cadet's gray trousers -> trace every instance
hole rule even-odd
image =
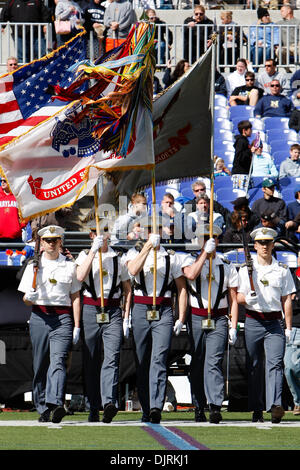
[[[141,304],[135,304],[132,313],[132,325],[138,363],[137,372],[137,384],[138,394],[144,415],[149,415],[150,409],[154,408],[163,409],[165,397],[167,381],[167,358],[171,343],[173,324],[174,325],[172,308],[169,306],[160,306],[161,317],[159,321],[148,321],[146,318],[146,313],[149,306]]]
[[[110,402],[117,405],[118,389],[120,351],[122,339],[122,313],[120,307],[108,309],[110,316],[110,323],[105,324],[97,323],[96,318],[97,311],[95,306],[89,305],[84,305],[82,318],[83,322],[84,338],[84,344],[83,348],[84,356],[84,366],[85,388],[90,408],[90,410],[99,410],[102,402],[103,407]],[[101,338],[103,342],[104,356],[101,368]]]
[[[285,336],[279,320],[261,321],[252,318],[246,317],[245,324],[245,339],[248,356],[248,402],[250,411],[264,411],[264,379],[265,381],[266,411],[270,411],[272,405],[281,405],[281,401],[283,378],[283,361],[285,349]],[[264,376],[264,358],[265,360],[265,379]]]
[[[224,399],[224,380],[222,368],[222,364],[228,335],[228,320],[226,316],[222,316],[215,319],[216,330],[208,330],[202,329],[202,320],[205,318],[191,313],[188,323],[189,332],[192,340],[192,359],[190,367],[190,373],[191,393],[194,405],[198,408],[203,409],[207,403],[221,406]]]
[[[66,376],[66,362],[72,343],[73,320],[71,314],[57,314],[32,313],[29,322],[33,359],[33,370],[34,374],[33,381],[33,400],[38,413],[42,414],[48,407],[48,404],[58,405],[62,406],[64,403]]]

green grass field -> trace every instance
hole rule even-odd
[[[141,413],[134,412],[132,413],[120,412],[113,421],[114,426],[101,424],[82,426],[87,421],[88,413],[76,413],[70,416],[66,416],[59,425],[55,425],[46,423],[38,426],[29,426],[29,421],[37,421],[38,415],[34,412],[2,412],[0,416],[0,450],[80,450],[135,451],[163,451],[167,448],[144,429],[148,426],[139,426],[125,425],[124,421],[140,423]],[[256,426],[245,426],[245,420],[250,423],[251,413],[234,413],[223,411],[223,424],[230,422],[232,426],[214,425],[195,425],[193,419],[193,413],[186,412],[168,413],[163,413],[161,430],[172,425],[210,450],[300,450],[300,427],[291,426],[289,423],[300,421],[299,417],[293,416],[291,412],[287,412],[282,421],[282,425],[271,425],[270,420],[270,414],[265,413],[265,424]],[[8,425],[2,426],[6,420]],[[118,423],[122,424],[120,426],[114,425]],[[241,422],[242,426],[236,426]]]

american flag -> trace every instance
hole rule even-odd
[[[49,85],[59,85],[66,88],[74,81],[74,72],[68,71],[69,67],[85,59],[86,57],[86,41],[84,33],[80,33],[68,43],[43,58],[34,61],[21,67],[17,70],[10,74],[6,74],[0,77],[0,148],[9,142],[15,137],[19,136],[27,132],[32,128],[56,113],[63,106],[68,104],[57,99],[52,100],[48,91]]]

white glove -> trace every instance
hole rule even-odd
[[[25,293],[25,298],[30,302],[35,303],[37,301],[38,297],[38,292],[36,290],[32,289],[29,292]]]
[[[246,296],[245,298],[246,302],[248,305],[252,305],[252,306],[256,304],[258,302],[258,298],[257,294],[254,295],[250,295],[255,291],[250,291]]]
[[[176,336],[178,336],[181,331],[183,327],[183,323],[178,319],[179,320],[176,320],[173,330]]]
[[[286,341],[289,342],[291,338],[291,336],[292,330],[288,329],[285,329],[285,333]]]
[[[74,327],[73,332],[73,344],[77,344],[78,340],[79,342],[80,334],[80,328],[76,327]]]
[[[129,331],[130,325],[129,318],[124,318],[123,323],[123,333],[125,338],[128,338],[129,336]]]
[[[213,252],[216,248],[216,246],[215,239],[211,238],[205,243],[204,250],[205,252],[209,254]]]
[[[160,235],[158,234],[150,234],[149,239],[153,247],[154,248],[155,248],[159,245],[160,241]]]
[[[95,237],[92,244],[91,250],[93,253],[97,253],[103,246],[104,241],[103,236],[104,235],[99,235]]]
[[[235,328],[230,328],[229,331],[229,343],[230,345],[234,345],[237,339],[237,329]]]

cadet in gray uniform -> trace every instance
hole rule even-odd
[[[285,349],[285,336],[289,338],[292,328],[292,311],[291,294],[296,290],[289,268],[272,257],[272,251],[274,247],[274,238],[278,234],[273,229],[265,228],[259,228],[250,233],[254,243],[254,247],[257,252],[257,257],[253,261],[253,279],[255,291],[251,290],[247,266],[240,267],[239,273],[238,303],[245,305],[246,309],[245,332],[246,349],[249,356],[248,373],[248,393],[249,409],[253,411],[252,422],[263,422],[264,398],[264,355],[265,357],[265,378],[266,410],[271,412],[272,423],[279,423],[284,413],[281,401],[283,377],[283,361]],[[285,318],[286,327],[285,334],[281,325],[282,311]]]
[[[164,404],[167,381],[167,358],[171,342],[174,321],[172,307],[171,287],[174,280],[178,292],[179,318],[176,322],[174,328],[175,334],[179,334],[185,320],[187,297],[186,284],[181,269],[180,263],[175,253],[168,253],[160,244],[160,234],[150,234],[140,252],[135,247],[128,251],[126,258],[129,273],[134,279],[134,304],[132,312],[132,325],[138,363],[137,374],[137,386],[139,399],[143,410],[142,421],[146,422],[159,423],[161,419],[161,413]],[[154,286],[154,249],[157,249],[157,262],[156,309],[159,315],[152,315],[152,310]]]
[[[37,232],[41,239],[41,248],[42,252],[39,264],[36,289],[32,288],[34,275],[33,264],[27,264],[18,289],[25,294],[23,298],[26,305],[32,305],[32,311],[29,323],[32,347],[34,376],[33,381],[33,401],[40,416],[39,421],[59,423],[66,413],[64,406],[66,375],[66,362],[72,343],[72,331],[74,344],[78,341],[80,332],[80,293],[81,285],[76,276],[76,267],[73,261],[69,261],[60,253],[62,244],[61,240],[64,231],[61,227],[53,225],[45,227]]]
[[[122,340],[122,316],[121,303],[123,292],[125,299],[125,323],[129,316],[131,297],[131,290],[130,277],[117,252],[108,246],[109,233],[97,236],[95,227],[91,227],[90,236],[92,244],[89,252],[81,251],[76,259],[77,269],[77,277],[80,282],[84,282],[85,289],[83,293],[83,310],[82,314],[84,335],[84,372],[86,392],[90,407],[89,422],[99,422],[99,411],[102,401],[103,409],[103,423],[110,423],[117,412],[119,365],[120,352]],[[100,275],[100,265],[99,250],[101,250],[105,314],[103,318],[100,311],[101,302]],[[101,338],[104,346],[104,360],[101,368]]]
[[[230,344],[234,344],[237,337],[238,308],[236,296],[237,295],[238,277],[235,267],[221,258],[216,252],[217,238],[223,232],[218,226],[213,225],[213,238],[209,239],[210,227],[207,223],[197,228],[198,244],[203,246],[201,252],[195,256],[189,255],[182,259],[182,270],[188,282],[189,299],[191,314],[188,320],[188,326],[192,344],[192,359],[190,369],[190,378],[192,399],[195,406],[195,422],[206,422],[204,408],[208,402],[209,408],[209,422],[216,424],[223,418],[220,412],[224,396],[224,384],[222,364],[229,333]],[[202,320],[208,317],[209,260],[212,255],[211,310],[211,317],[215,322],[215,329],[203,329]],[[228,333],[228,315],[231,315],[231,326]]]

